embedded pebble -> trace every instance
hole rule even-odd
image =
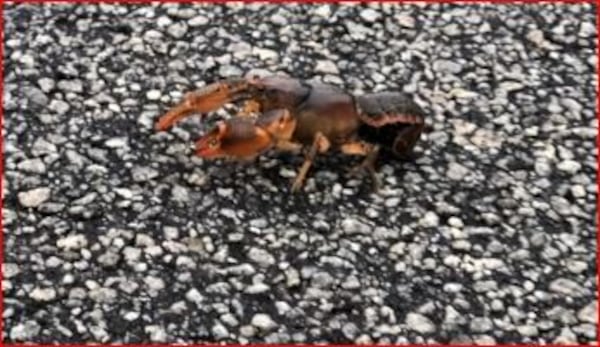
[[[30,341],[36,337],[41,331],[41,326],[36,321],[28,320],[23,323],[17,324],[10,328],[9,336],[11,340],[16,341]]]
[[[251,320],[251,324],[261,330],[266,332],[274,329],[277,327],[277,323],[273,321],[271,317],[267,314],[262,313],[258,313],[253,316]]]
[[[598,305],[597,301],[593,301],[584,307],[578,312],[577,316],[580,321],[595,324],[597,323],[598,315]]]
[[[424,227],[435,227],[439,225],[439,219],[438,215],[434,212],[433,211],[430,211],[426,212],[422,218],[421,217],[420,224]]]
[[[489,318],[485,317],[476,317],[471,320],[471,321],[469,325],[470,330],[475,333],[482,333],[490,331],[494,328],[494,326],[492,322]]]
[[[109,139],[106,141],[105,142],[105,146],[109,148],[119,148],[126,147],[128,142],[127,138],[117,137]]]
[[[575,161],[571,160],[567,160],[560,162],[557,166],[558,170],[564,171],[570,174],[574,174],[578,172],[581,168],[581,164]]]
[[[50,188],[42,187],[22,192],[18,194],[19,203],[24,207],[37,207],[49,199],[51,192]]]
[[[80,249],[87,246],[87,239],[85,235],[81,234],[73,234],[68,236],[58,239],[56,243],[57,247],[62,248],[69,250]]]
[[[33,87],[26,87],[22,90],[28,100],[39,106],[46,106],[48,102],[48,98],[44,93],[43,91],[37,88]]]
[[[176,22],[168,27],[167,29],[167,33],[172,37],[176,39],[180,39],[181,38],[187,33],[187,29],[188,29],[186,24],[182,22]]]
[[[315,71],[327,74],[339,74],[339,70],[335,63],[331,61],[325,60],[320,60],[319,62],[318,60],[315,69]]]
[[[159,173],[158,171],[152,168],[146,167],[135,167],[131,172],[132,177],[135,182],[145,182],[153,179],[157,177],[158,177]]]
[[[457,74],[461,72],[463,67],[459,64],[455,62],[448,60],[436,60],[433,65],[433,69],[437,71],[437,72],[444,73]]]
[[[460,181],[460,180],[464,180],[466,175],[470,172],[467,168],[460,164],[456,163],[450,163],[447,173],[446,173],[450,179]]]
[[[372,9],[368,8],[363,10],[360,12],[360,17],[366,21],[369,22],[373,22],[379,19],[380,17],[380,13]]]
[[[436,327],[431,320],[423,315],[418,313],[409,312],[406,317],[405,323],[410,329],[422,334],[426,334],[433,333],[436,329]]]
[[[414,28],[416,23],[414,18],[408,15],[404,14],[401,14],[396,17],[396,18],[401,26],[408,28]]]
[[[159,100],[161,97],[161,91],[159,90],[150,90],[146,92],[146,97],[147,99],[152,101]]]
[[[200,15],[189,19],[188,21],[188,25],[191,27],[203,26],[209,23],[209,19],[205,16]]]
[[[253,247],[249,250],[248,254],[248,258],[262,267],[267,267],[272,265],[275,264],[275,258],[267,251],[266,250]]]
[[[566,278],[559,278],[552,281],[549,286],[550,291],[563,295],[575,297],[581,296],[585,294],[585,290],[582,290],[581,285],[574,281],[570,279]]]
[[[46,93],[50,92],[55,86],[55,82],[53,79],[49,78],[42,78],[38,80],[38,84],[43,92]]]
[[[199,306],[204,300],[204,296],[195,288],[191,288],[185,295],[186,299],[194,303]]]
[[[213,334],[217,340],[225,339],[225,338],[229,337],[229,333],[227,329],[224,325],[218,323],[211,328],[212,335]]]
[[[55,299],[57,294],[56,295],[56,290],[52,288],[41,288],[37,287],[29,294],[30,298],[31,298],[37,301],[50,301]]]
[[[26,160],[25,160],[19,163],[17,167],[20,170],[25,172],[37,174],[41,174],[45,173],[47,169],[45,164],[41,159],[37,158],[34,159]]]

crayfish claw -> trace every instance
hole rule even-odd
[[[212,83],[203,87],[196,91],[186,93],[180,103],[175,106],[159,119],[155,126],[156,130],[161,131],[166,130],[182,119],[194,113],[206,114],[219,108],[228,103],[248,96],[246,92],[249,83],[242,79],[229,79]]]

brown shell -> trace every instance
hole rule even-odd
[[[323,85],[314,85],[310,95],[299,108],[296,113],[296,117],[298,122],[294,138],[303,143],[307,144],[311,143],[316,133],[320,132],[328,138],[332,144],[340,144],[352,138],[355,134],[360,124],[356,114],[352,96],[334,87]]]
[[[287,109],[291,111],[305,99],[310,92],[311,88],[297,79],[280,76],[272,76],[254,80],[250,82],[253,86],[257,88],[255,95],[256,100],[260,103],[262,112],[266,111],[283,108]]]

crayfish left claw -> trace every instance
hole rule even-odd
[[[157,131],[162,131],[166,130],[182,119],[194,113],[207,113],[217,109],[229,102],[235,101],[246,96],[245,92],[249,85],[245,79],[232,79],[224,80],[210,84],[197,91],[187,93],[181,102],[170,110],[158,120],[155,127]]]
[[[180,120],[197,111],[192,101],[186,97],[181,103],[171,109],[157,121],[155,128],[158,131],[165,131],[171,127]]]

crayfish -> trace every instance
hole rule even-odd
[[[354,95],[332,85],[280,76],[251,76],[225,79],[210,84],[198,90],[185,94],[182,101],[159,119],[155,126],[158,131],[164,131],[180,120],[194,113],[205,114],[221,107],[228,103],[245,102],[236,117],[217,122],[215,127],[196,142],[196,154],[203,158],[231,158],[244,159],[253,158],[271,149],[295,152],[304,151],[305,159],[294,180],[292,187],[293,193],[300,189],[316,156],[334,149],[348,155],[364,156],[362,162],[352,169],[351,174],[363,169],[369,171],[375,190],[379,185],[375,168],[375,162],[381,149],[386,150],[399,157],[409,157],[424,128],[424,113],[421,107],[406,94],[399,92],[380,92],[361,95]]]

